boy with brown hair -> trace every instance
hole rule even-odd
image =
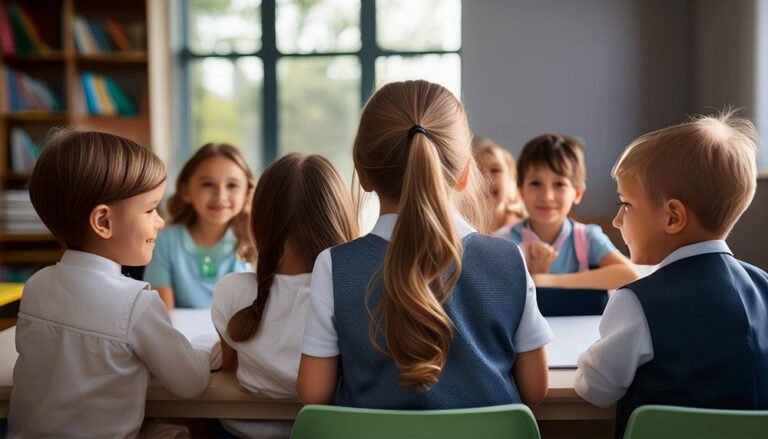
[[[155,209],[164,194],[166,172],[163,163],[149,150],[127,139],[107,133],[62,130],[52,135],[34,169],[30,182],[30,198],[38,214],[53,234],[67,249],[57,265],[45,268],[34,274],[25,285],[16,328],[16,348],[19,354],[14,370],[9,415],[9,437],[137,437],[142,424],[147,386],[152,374],[172,392],[183,397],[194,397],[205,389],[209,379],[209,351],[195,348],[172,326],[163,302],[148,284],[121,275],[121,265],[140,266],[150,262],[157,232],[165,224]]]
[[[660,264],[657,271],[620,289],[611,297],[600,324],[601,339],[580,356],[575,388],[578,394],[595,405],[608,406],[618,401],[616,432],[622,434],[632,411],[642,404],[660,404],[727,409],[768,409],[768,275],[763,270],[735,259],[724,240],[750,203],[756,190],[756,132],[750,121],[734,118],[730,111],[718,117],[703,117],[641,136],[629,145],[612,170],[621,202],[614,222],[630,250],[632,261],[638,264]]]

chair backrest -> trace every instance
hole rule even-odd
[[[538,427],[532,413],[523,403],[497,406],[463,409],[435,410],[395,410],[365,409],[319,405],[308,405],[302,408],[296,419],[291,435],[292,439],[334,438],[338,439],[353,438],[383,439],[388,438],[438,438],[442,439],[463,438],[517,438],[540,439]]]
[[[623,439],[661,439],[668,438],[683,439],[687,438],[706,439],[718,439],[722,438],[735,439],[768,438],[768,411],[732,410],[709,409],[656,405],[645,405],[636,409],[631,415]]]

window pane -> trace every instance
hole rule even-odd
[[[353,167],[351,149],[360,111],[360,82],[361,72],[358,57],[350,56],[332,57],[284,58],[278,62],[279,156],[289,152],[301,152],[307,154],[320,154],[331,160],[347,180],[351,181]]]
[[[211,58],[190,62],[190,88],[192,145],[188,146],[191,151],[208,142],[226,142],[240,148],[255,171],[260,168],[262,144],[262,114],[263,65],[261,60],[255,57],[243,57],[234,62],[226,59]]]
[[[359,50],[361,46],[359,19],[360,15],[360,0],[277,0],[276,7],[276,20],[277,46],[279,51],[283,53],[305,53],[350,52]]]
[[[440,55],[432,54],[407,57],[403,56],[378,57],[376,61],[376,76],[377,88],[389,82],[413,79],[423,79],[443,85],[461,99],[461,60],[459,54],[446,54]]]
[[[376,0],[377,28],[377,42],[381,48],[389,50],[415,51],[436,50],[454,51],[459,50],[461,43],[461,0]]]
[[[253,53],[260,50],[262,33],[261,24],[261,0],[233,0],[229,1],[213,0],[189,0],[189,6],[188,31],[189,49],[194,52],[203,54],[210,53],[224,54],[233,52],[240,53]]]

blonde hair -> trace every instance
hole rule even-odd
[[[514,158],[509,150],[487,138],[474,136],[472,143],[473,150],[476,159],[480,157],[484,154],[489,154],[493,155],[496,151],[500,154],[508,169],[508,177],[512,184],[512,192],[505,201],[505,211],[509,214],[514,214],[521,218],[526,216],[527,214],[524,204],[517,191],[517,174],[516,163]]]
[[[751,202],[756,190],[756,165],[757,135],[754,125],[748,120],[734,117],[735,110],[730,109],[717,116],[698,116],[685,123],[658,130],[639,137],[628,146],[613,168],[612,173],[613,178],[630,174],[636,176],[644,188],[648,198],[653,204],[660,204],[669,199],[678,199],[688,207],[705,230],[723,236],[727,235]]]
[[[251,339],[258,331],[270,293],[271,287],[286,244],[291,243],[302,263],[311,267],[318,254],[326,248],[349,241],[357,236],[357,225],[350,193],[338,172],[328,160],[318,155],[303,156],[297,152],[285,156],[269,165],[260,178],[253,197],[250,228],[258,253],[256,274],[259,292],[253,303],[234,314],[227,326],[227,333],[235,342]]]
[[[524,145],[517,162],[517,187],[522,187],[524,183],[526,174],[531,168],[544,165],[557,174],[568,178],[575,188],[586,188],[586,169],[583,145],[576,138],[564,135],[545,133],[530,140]]]
[[[193,225],[198,220],[198,215],[193,206],[184,200],[183,193],[193,174],[200,164],[210,158],[219,156],[228,159],[241,168],[246,176],[247,185],[246,200],[242,211],[231,220],[230,225],[237,239],[235,250],[237,257],[244,261],[251,262],[255,259],[256,252],[248,236],[248,222],[250,215],[250,199],[255,184],[252,172],[239,150],[235,147],[226,143],[207,143],[197,150],[195,154],[185,163],[176,180],[176,191],[169,199],[167,203],[168,213],[170,217],[169,222],[175,224],[181,224],[188,227]]]
[[[42,153],[35,165],[29,184],[30,198],[37,213],[54,236],[68,248],[77,250],[82,249],[90,237],[89,217],[93,209],[100,204],[109,204],[147,192],[161,185],[166,179],[166,169],[161,160],[150,150],[126,138],[109,133],[89,131],[81,132],[65,128],[51,130]]]
[[[353,150],[354,165],[371,183],[379,196],[399,201],[399,215],[388,247],[381,273],[384,295],[371,314],[369,338],[375,348],[392,359],[401,372],[397,382],[404,387],[425,389],[437,380],[445,364],[452,339],[453,324],[443,307],[461,271],[461,248],[452,217],[454,202],[459,211],[471,222],[479,223],[485,211],[479,207],[480,178],[470,148],[471,135],[464,110],[460,102],[444,87],[424,81],[406,81],[386,84],[372,96],[363,111]],[[469,166],[468,186],[462,193],[453,195],[455,188]],[[386,347],[379,346],[378,337],[382,333]],[[415,124],[423,127],[424,132],[414,131]]]

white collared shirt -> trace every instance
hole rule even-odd
[[[173,393],[183,397],[194,397],[208,385],[210,352],[195,348],[172,325],[165,307],[156,291],[151,291],[148,284],[122,276],[120,264],[92,253],[67,250],[58,264],[38,271],[25,284],[16,330],[16,346],[19,356],[14,368],[9,417],[9,437],[137,437],[143,420],[147,386],[152,374]]]
[[[334,303],[331,249],[325,249],[317,258],[312,275],[310,290],[310,307],[305,328],[302,351],[305,354],[318,357],[331,357],[339,355],[338,337],[334,324]],[[526,268],[527,285],[525,305],[519,325],[514,337],[515,349],[520,353],[535,350],[545,345],[553,339],[554,335],[537,307],[535,286]],[[397,218],[396,214],[381,215],[370,233],[390,241]],[[460,216],[455,213],[453,218],[459,240],[476,231]]]
[[[637,369],[654,358],[654,352],[649,327],[641,304],[635,293],[625,287],[616,291],[610,298],[599,324],[600,339],[579,356],[577,361],[578,367],[575,382],[575,390],[582,398],[599,407],[608,407],[622,398],[633,381]],[[682,259],[708,253],[732,253],[724,240],[712,240],[681,247],[670,254],[659,264],[660,268]]]

